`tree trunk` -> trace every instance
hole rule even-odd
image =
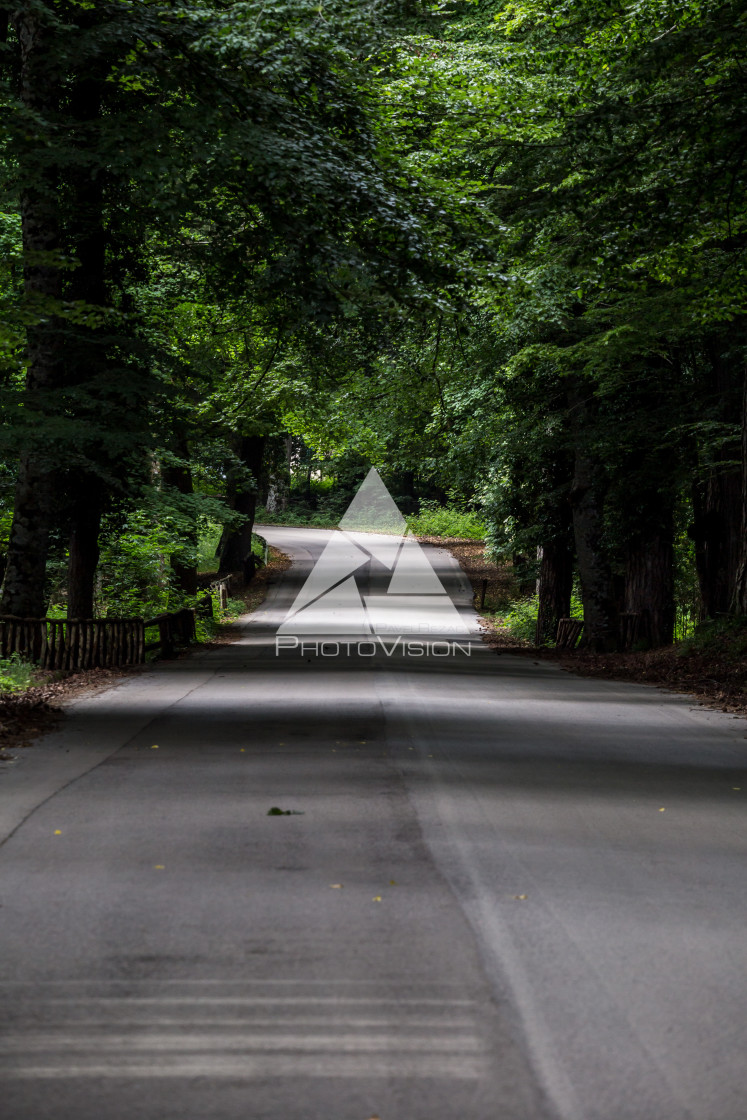
[[[60,375],[60,346],[55,310],[61,295],[61,273],[57,258],[60,251],[56,168],[40,171],[34,164],[45,141],[43,136],[30,146],[29,165],[21,164],[20,177],[22,182],[21,217],[24,258],[24,293],[29,306],[37,310],[38,324],[28,327],[26,394],[32,409],[43,412],[51,406],[47,396],[58,387]],[[45,577],[55,488],[53,471],[39,443],[29,443],[20,456],[0,613],[26,617],[43,617],[46,613]],[[56,81],[45,68],[43,35],[36,14],[22,9],[13,18],[20,46],[21,99],[32,115],[47,119],[54,114],[58,96]]]
[[[577,387],[569,391],[570,418],[575,444],[575,464],[571,495],[575,544],[584,610],[584,625],[583,644],[593,652],[609,652],[617,647],[617,613],[613,597],[611,571],[603,546],[604,505],[600,466],[587,449],[584,429],[587,410],[587,405]]]
[[[747,369],[744,370],[743,379],[741,433],[741,489],[740,518],[740,558],[736,574],[733,600],[731,605],[734,612],[741,615],[747,615]]]
[[[694,520],[693,531],[704,618],[713,618],[728,612],[733,602],[742,550],[741,515],[742,499],[742,485],[741,470],[717,474],[714,470],[704,484],[696,485],[693,492]]]
[[[106,260],[106,236],[103,217],[104,197],[103,176],[83,170],[75,173],[70,189],[73,199],[73,218],[68,228],[69,247],[77,262],[66,295],[71,301],[97,308],[107,306],[108,298],[105,274]],[[92,618],[94,613],[94,581],[100,552],[99,535],[106,494],[103,480],[96,473],[68,474],[66,481],[71,526],[69,544],[68,583],[68,618]],[[108,332],[82,325],[75,329],[67,348],[64,376],[66,386],[90,384],[106,366],[108,358],[106,337]],[[85,75],[74,84],[70,101],[71,113],[77,124],[77,143],[85,148],[92,127],[97,127],[101,109],[101,81],[94,75]],[[105,450],[97,447],[96,452],[108,464]],[[95,392],[90,392],[91,401],[95,400]]]
[[[99,536],[102,514],[102,497],[100,480],[89,476],[82,478],[80,492],[72,508],[72,528],[69,545],[68,580],[68,599],[67,618],[94,618],[94,595],[95,577],[100,553]]]
[[[642,615],[641,642],[654,648],[669,645],[673,642],[675,607],[674,600],[673,551],[673,527],[671,523],[667,528],[651,533],[628,546],[626,560],[625,611]]]
[[[165,485],[173,487],[181,494],[191,496],[194,492],[192,472],[186,463],[189,458],[189,449],[185,439],[179,441],[178,454],[186,462],[182,465],[172,465],[164,467],[162,471],[162,480]],[[197,566],[193,563],[185,563],[177,552],[169,557],[177,588],[188,595],[197,595]],[[197,525],[188,532],[188,544],[191,552],[196,552],[198,540]]]
[[[711,618],[728,613],[734,607],[739,568],[743,550],[742,513],[743,487],[742,470],[729,465],[723,468],[713,467],[704,481],[697,483],[693,488],[694,523],[692,528],[704,617]],[[728,339],[716,339],[710,341],[707,381],[707,392],[715,403],[714,416],[722,425],[742,425],[744,372],[742,366],[737,366],[730,353]],[[714,457],[728,465],[741,457],[735,430],[735,439],[719,447]]]
[[[573,578],[573,551],[570,541],[563,537],[546,542],[541,548],[539,575],[537,582],[538,602],[538,615],[536,637],[536,645],[542,645],[555,640],[559,619],[570,617],[571,598]]]
[[[253,577],[254,565],[252,558],[252,532],[257,502],[257,496],[264,455],[266,436],[245,436],[238,439],[237,454],[243,466],[250,471],[254,482],[250,485],[236,483],[229,473],[228,498],[230,508],[243,515],[244,520],[240,527],[225,534],[221,544],[219,567],[219,575],[225,575],[234,571],[242,571],[246,582]]]

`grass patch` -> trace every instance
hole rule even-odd
[[[33,685],[36,667],[33,663],[23,660],[18,653],[14,653],[8,657],[0,660],[0,692],[15,692],[27,689]]]
[[[256,512],[256,523],[261,524],[294,527],[304,527],[333,529],[337,528],[340,518],[326,513],[309,510],[297,509],[291,509],[284,511],[269,511],[262,507]]]
[[[485,538],[486,526],[476,513],[453,507],[441,507],[436,502],[422,501],[420,514],[408,516],[406,520],[410,532],[418,536],[475,540],[481,540]]]
[[[535,593],[531,596],[510,600],[505,609],[497,612],[491,617],[491,621],[504,630],[513,638],[523,643],[534,645],[536,636],[536,627],[539,608],[538,597]],[[583,605],[579,596],[574,593],[571,598],[571,609],[569,617],[583,619]],[[553,647],[555,643],[547,643]]]

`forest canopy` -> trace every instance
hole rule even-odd
[[[217,546],[220,573],[248,568],[256,509],[333,523],[373,464],[408,515],[450,509],[469,536],[479,524],[493,556],[511,564],[522,585],[537,580],[536,640],[552,641],[576,594],[583,605],[584,641],[595,651],[617,647],[622,616],[646,618],[645,641],[666,646],[674,637],[676,610],[694,621],[747,612],[746,106],[747,4],[643,0],[633,3],[376,0],[162,3],[145,0],[17,0],[0,4],[2,98],[0,307],[0,540],[4,577],[0,615],[38,618],[55,609],[79,619],[192,602],[206,540]]]

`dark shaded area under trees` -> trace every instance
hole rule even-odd
[[[537,643],[551,642],[577,591],[584,605],[584,643],[593,651],[670,644],[678,616],[695,621],[747,614],[747,342],[745,197],[747,4],[458,3],[438,10],[424,3],[239,4],[22,2],[0,3],[4,113],[0,385],[3,409],[0,497],[5,571],[0,613],[41,618],[56,595],[72,617],[91,617],[110,583],[138,581],[157,555],[169,558],[158,575],[175,603],[196,593],[199,546],[208,526],[220,536],[218,570],[253,572],[252,527],[257,507],[287,503],[290,492],[309,511],[338,517],[372,462],[408,513],[429,502],[480,513],[493,554],[512,561],[523,585],[537,584]]]

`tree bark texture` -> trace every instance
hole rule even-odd
[[[68,582],[68,604],[67,615],[69,619],[83,618],[90,619],[94,617],[94,600],[95,578],[99,557],[99,536],[102,514],[102,489],[99,479],[93,476],[80,478],[78,495],[72,506],[72,528],[69,543]]]
[[[744,369],[743,378],[741,432],[740,450],[741,456],[740,558],[738,564],[732,606],[734,612],[741,615],[747,615],[747,368]]]
[[[104,200],[103,176],[93,171],[80,170],[75,173],[70,189],[73,200],[72,217],[67,230],[68,250],[77,261],[66,295],[72,301],[100,309],[108,303],[106,277],[106,235],[103,216]],[[99,534],[106,497],[106,486],[96,473],[83,471],[68,474],[65,480],[68,516],[70,523],[68,576],[68,618],[93,618],[95,575],[99,557]],[[106,333],[95,327],[79,326],[69,333],[64,373],[65,386],[83,385],[88,387],[89,410],[96,396],[91,387],[107,363]],[[77,144],[83,148],[94,138],[101,112],[101,84],[98,75],[83,75],[74,85],[70,100],[71,114],[76,123]],[[97,442],[87,448],[87,454],[103,465],[108,465],[106,449]],[[98,417],[90,416],[88,420],[98,426]]]
[[[617,647],[617,616],[612,589],[611,571],[603,544],[604,518],[604,498],[601,467],[588,447],[584,429],[587,406],[580,390],[574,386],[569,392],[570,419],[575,443],[575,462],[571,498],[575,544],[584,610],[584,625],[583,644],[593,652],[609,652]]]
[[[536,644],[541,645],[556,639],[559,620],[570,616],[573,575],[573,548],[570,540],[566,536],[549,541],[542,545],[537,587],[538,597],[538,614],[536,638]]]
[[[244,520],[240,527],[227,533],[221,545],[219,565],[219,576],[235,571],[243,570],[245,581],[251,579],[254,573],[254,564],[252,558],[252,532],[257,502],[258,488],[262,470],[266,440],[266,436],[243,436],[238,439],[236,450],[242,465],[251,473],[254,483],[250,485],[239,483],[229,474],[227,498],[230,508],[243,515]]]
[[[50,407],[49,397],[59,385],[61,363],[58,325],[53,311],[61,295],[61,273],[57,257],[61,248],[55,167],[22,166],[21,220],[24,257],[24,295],[39,322],[27,330],[27,366],[26,395],[32,408],[43,413]],[[26,617],[41,617],[46,614],[45,579],[51,521],[55,500],[54,472],[31,431],[27,446],[21,451],[14,497],[14,514],[10,535],[0,613]],[[59,97],[56,79],[45,66],[44,35],[36,12],[24,6],[13,17],[20,48],[21,98],[28,111],[44,119],[54,112]],[[30,149],[29,161],[38,160],[42,137]]]
[[[540,520],[542,527],[542,542],[538,552],[539,565],[537,582],[538,614],[535,641],[538,646],[556,640],[559,619],[570,617],[574,565],[573,524],[570,491],[574,465],[571,457],[565,448],[553,448],[543,469],[544,495],[540,511]]]
[[[718,418],[722,423],[742,426],[742,448],[728,444],[719,450],[718,457],[727,462],[742,458],[742,467],[712,467],[707,477],[693,486],[694,523],[692,528],[704,617],[713,618],[730,612],[741,595],[737,590],[740,565],[745,551],[743,514],[745,457],[744,377],[743,369],[736,367],[722,351],[729,345],[723,340],[720,345],[712,344],[710,359],[710,392],[720,404]]]
[[[194,492],[192,472],[187,463],[189,456],[189,449],[185,440],[179,442],[178,454],[184,463],[180,465],[170,465],[163,468],[162,475],[163,483],[176,489],[180,494],[191,496]],[[185,563],[178,553],[171,556],[170,561],[177,587],[186,594],[194,596],[197,592],[197,566]],[[198,540],[197,525],[193,526],[187,534],[188,543],[193,551],[196,551]]]
[[[628,546],[626,558],[625,611],[642,615],[642,640],[645,645],[655,647],[670,645],[673,639],[675,610],[674,597],[674,565],[673,528],[671,523],[669,529],[651,533]]]

